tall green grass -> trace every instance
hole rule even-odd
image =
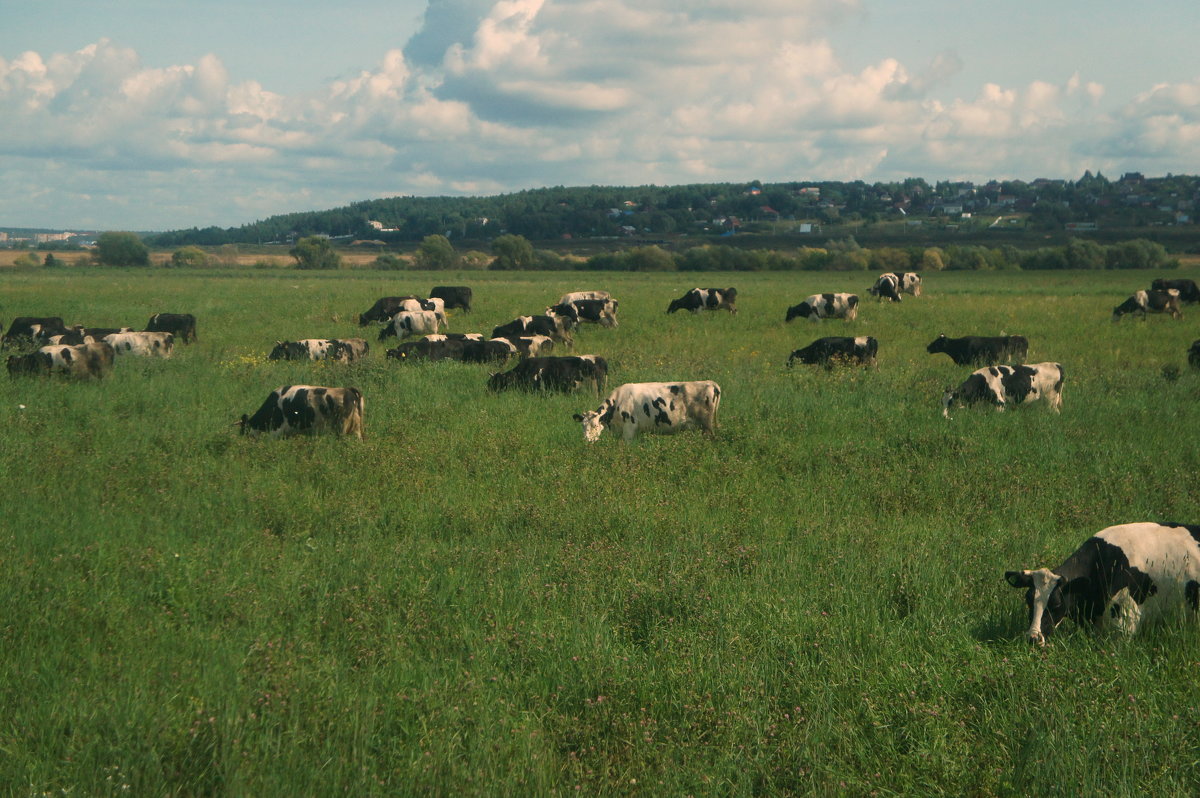
[[[926,274],[926,296],[894,305],[864,302],[857,322],[783,323],[786,307],[817,291],[867,291],[869,274],[277,274],[91,271],[3,274],[0,315],[62,315],[70,322],[143,325],[152,312],[194,312],[201,340],[167,361],[120,360],[110,378],[95,383],[0,379],[0,567],[0,781],[11,794],[552,794],[845,794],[914,795],[1135,794],[1194,795],[1200,782],[1200,708],[1195,627],[1166,625],[1128,641],[1067,628],[1043,651],[1020,642],[1025,608],[1003,570],[1057,564],[1085,538],[1106,525],[1141,520],[1198,521],[1198,376],[1184,361],[1200,315],[1110,323],[1111,308],[1155,274]],[[570,414],[599,405],[599,397],[487,393],[485,366],[385,362],[380,343],[361,365],[270,363],[265,356],[276,339],[360,335],[356,316],[381,295],[426,293],[433,284],[471,284],[476,311],[452,313],[451,330],[485,332],[518,314],[538,312],[568,289],[608,288],[620,301],[620,328],[580,330],[576,349],[608,357],[612,382],[715,378],[724,391],[716,436],[688,434],[586,444]],[[1038,405],[999,414],[982,408],[940,417],[940,394],[969,371],[924,350],[935,336],[1004,333],[1028,336],[1031,361],[1061,361],[1066,375],[1062,415]],[[231,424],[280,384],[357,385],[366,397],[366,440],[240,438]],[[873,335],[881,342],[877,369],[786,369],[787,354],[819,335]],[[664,314],[667,303],[695,285],[737,286],[739,314]]]

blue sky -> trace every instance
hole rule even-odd
[[[231,2],[15,0],[0,27],[0,226],[143,230],[236,225],[277,214],[393,195],[489,194],[539,186],[740,181],[942,179],[1077,177],[1088,169],[1115,177],[1124,171],[1200,173],[1200,63],[1189,56],[1200,24],[1200,3],[1167,0],[1141,5],[1081,1],[981,3],[941,0],[693,0],[351,0],[338,4],[267,0],[245,5]]]

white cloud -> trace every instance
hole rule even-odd
[[[923,64],[907,64],[885,52],[868,65],[848,69],[826,35],[861,8],[856,0],[768,0],[755,4],[718,0],[681,5],[671,0],[431,0],[424,30],[405,48],[385,51],[376,64],[307,95],[286,96],[268,91],[256,80],[233,80],[218,54],[207,54],[194,63],[146,68],[135,51],[104,39],[70,54],[23,53],[0,64],[0,216],[25,208],[100,218],[114,196],[147,227],[233,224],[267,215],[388,194],[508,191],[535,185],[763,179],[1069,175],[1087,168],[1119,172],[1121,160],[1137,155],[1152,164],[1190,164],[1200,137],[1200,81],[1152,86],[1116,113],[1100,110],[1107,89],[1084,74],[1012,85],[1000,79],[971,89],[972,96],[933,97],[962,72],[964,58],[947,49]]]

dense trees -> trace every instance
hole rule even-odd
[[[137,234],[130,232],[105,232],[98,237],[94,254],[97,264],[108,266],[150,266],[149,249]]]
[[[336,269],[341,267],[341,257],[334,249],[329,239],[322,236],[311,236],[301,239],[288,253],[296,260],[298,269]]]

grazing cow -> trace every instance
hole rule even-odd
[[[387,322],[398,312],[402,310],[416,311],[426,309],[421,306],[420,301],[414,296],[409,295],[404,297],[385,297],[378,299],[368,311],[359,315],[359,326],[365,326],[371,322]]]
[[[352,362],[361,358],[369,352],[369,346],[365,339],[359,338],[350,339],[303,339],[293,342],[289,341],[277,342],[269,356],[269,360],[335,360],[343,362]]]
[[[364,401],[361,392],[356,388],[297,385],[280,387],[272,392],[253,416],[242,415],[238,425],[243,433],[269,432],[274,435],[286,435],[296,433],[313,433],[330,430],[341,436],[352,434],[361,440],[363,436]]]
[[[944,333],[927,346],[927,352],[932,354],[945,353],[958,365],[993,365],[1003,361],[1024,360],[1028,350],[1028,340],[1022,336],[1001,336],[995,337],[969,336],[957,338],[948,338]]]
[[[479,333],[441,333],[437,334],[430,334],[422,336],[421,340],[434,341],[456,340],[461,341],[484,341],[483,335]]]
[[[668,308],[667,313],[673,313],[681,309],[696,313],[701,310],[714,310],[724,308],[734,315],[737,311],[735,305],[737,290],[731,287],[726,289],[709,288],[705,289],[695,288],[686,293],[683,297],[672,301]]]
[[[618,303],[610,299],[580,299],[546,308],[546,315],[565,316],[570,318],[576,323],[587,322],[610,328],[614,328],[618,326],[616,315]]]
[[[1200,368],[1200,340],[1198,340],[1193,342],[1188,351],[1188,361],[1191,366],[1195,368]]]
[[[631,383],[620,386],[605,399],[597,410],[574,415],[574,419],[582,424],[584,437],[587,442],[595,442],[606,427],[610,429],[624,441],[633,440],[640,432],[671,433],[695,427],[712,434],[721,395],[720,387],[713,380],[669,383]]]
[[[880,275],[874,285],[869,289],[869,293],[881,301],[886,298],[894,302],[901,302],[901,293],[907,293],[918,298],[921,294],[921,279],[918,273],[885,273]]]
[[[152,316],[147,323],[145,331],[152,332],[169,332],[175,335],[177,339],[187,344],[197,340],[196,325],[196,318],[191,314],[158,313]]]
[[[509,371],[490,375],[488,386],[491,391],[502,391],[513,387],[530,390],[570,392],[584,384],[591,384],[598,395],[607,379],[608,365],[604,358],[593,355],[561,357],[534,357],[523,360]]]
[[[382,340],[393,336],[402,339],[413,335],[436,334],[443,321],[435,311],[419,310],[421,311],[399,311],[392,317],[391,322],[383,327],[377,339]]]
[[[173,354],[174,334],[166,332],[127,332],[125,333],[115,333],[104,337],[104,341],[112,346],[118,355],[130,354],[140,356],[155,356],[169,359]]]
[[[86,328],[79,325],[75,325],[64,333],[46,336],[39,334],[38,338],[48,344],[55,345],[76,345],[89,342],[102,342],[106,336],[117,333],[133,332],[131,327],[112,328]]]
[[[503,342],[508,345],[513,353],[519,353],[522,358],[528,357],[547,356],[554,351],[555,341],[547,335],[533,335],[531,336],[514,336],[493,338],[488,340]]]
[[[1152,281],[1151,289],[1159,291],[1178,290],[1180,301],[1187,304],[1192,304],[1200,302],[1200,288],[1193,279],[1160,279]]]
[[[1055,413],[1060,411],[1062,401],[1063,369],[1059,363],[1043,363],[1011,366],[1007,365],[988,366],[975,371],[955,389],[946,388],[942,401],[944,417],[950,418],[949,412],[951,405],[957,401],[968,406],[982,402],[992,403],[998,412],[1004,410],[1006,406],[1020,404],[1043,398]]]
[[[1182,319],[1182,314],[1180,308],[1180,292],[1174,288],[1166,291],[1147,290],[1139,290],[1122,303],[1114,308],[1112,318],[1113,322],[1118,322],[1124,314],[1138,313],[1144,321],[1149,313],[1169,313],[1174,319]]]
[[[811,295],[799,304],[791,307],[787,311],[785,321],[789,322],[796,317],[806,318],[814,322],[827,318],[842,318],[848,322],[856,320],[859,298],[856,294],[844,293],[825,293]]]
[[[463,341],[461,361],[469,363],[502,362],[507,361],[516,352],[515,347],[505,339],[494,339],[485,341]]]
[[[570,334],[574,324],[570,318],[561,316],[537,315],[539,316],[523,316],[502,325],[495,327],[492,332],[492,338],[506,338],[513,339],[518,337],[542,335],[569,346],[573,346],[573,340]]]
[[[105,343],[88,342],[80,345],[56,345],[43,347],[34,353],[9,357],[7,364],[10,375],[29,374],[48,375],[54,373],[59,373],[80,378],[96,377],[101,378],[111,370],[115,354],[113,348]]]
[[[36,338],[43,337],[48,339],[49,335],[66,334],[68,330],[61,317],[17,317],[11,323],[8,330],[0,341],[0,347],[20,342],[33,343]]]
[[[401,361],[420,360],[451,360],[462,361],[464,349],[471,342],[456,340],[430,341],[422,339],[420,340],[400,343],[397,347],[386,351],[385,356],[390,359]]]
[[[1069,617],[1077,624],[1099,630],[1111,629],[1132,635],[1142,624],[1187,609],[1192,619],[1200,607],[1200,526],[1144,522],[1109,526],[1087,540],[1056,568],[1005,572],[1005,579],[1011,586],[1026,589],[1025,601],[1029,611],[1028,641],[1042,645],[1063,619]]]
[[[443,300],[445,308],[460,308],[467,312],[471,312],[472,288],[465,286],[435,286],[430,292],[429,297]]]
[[[582,300],[607,300],[612,298],[608,291],[597,290],[593,291],[583,291],[571,292],[563,295],[557,304],[566,304]]]
[[[864,336],[862,337],[827,337],[816,340],[804,348],[793,351],[788,360],[788,367],[793,366],[796,360],[806,364],[819,364],[831,369],[836,361],[845,362],[856,362],[863,365],[875,365],[879,342],[873,337]]]

